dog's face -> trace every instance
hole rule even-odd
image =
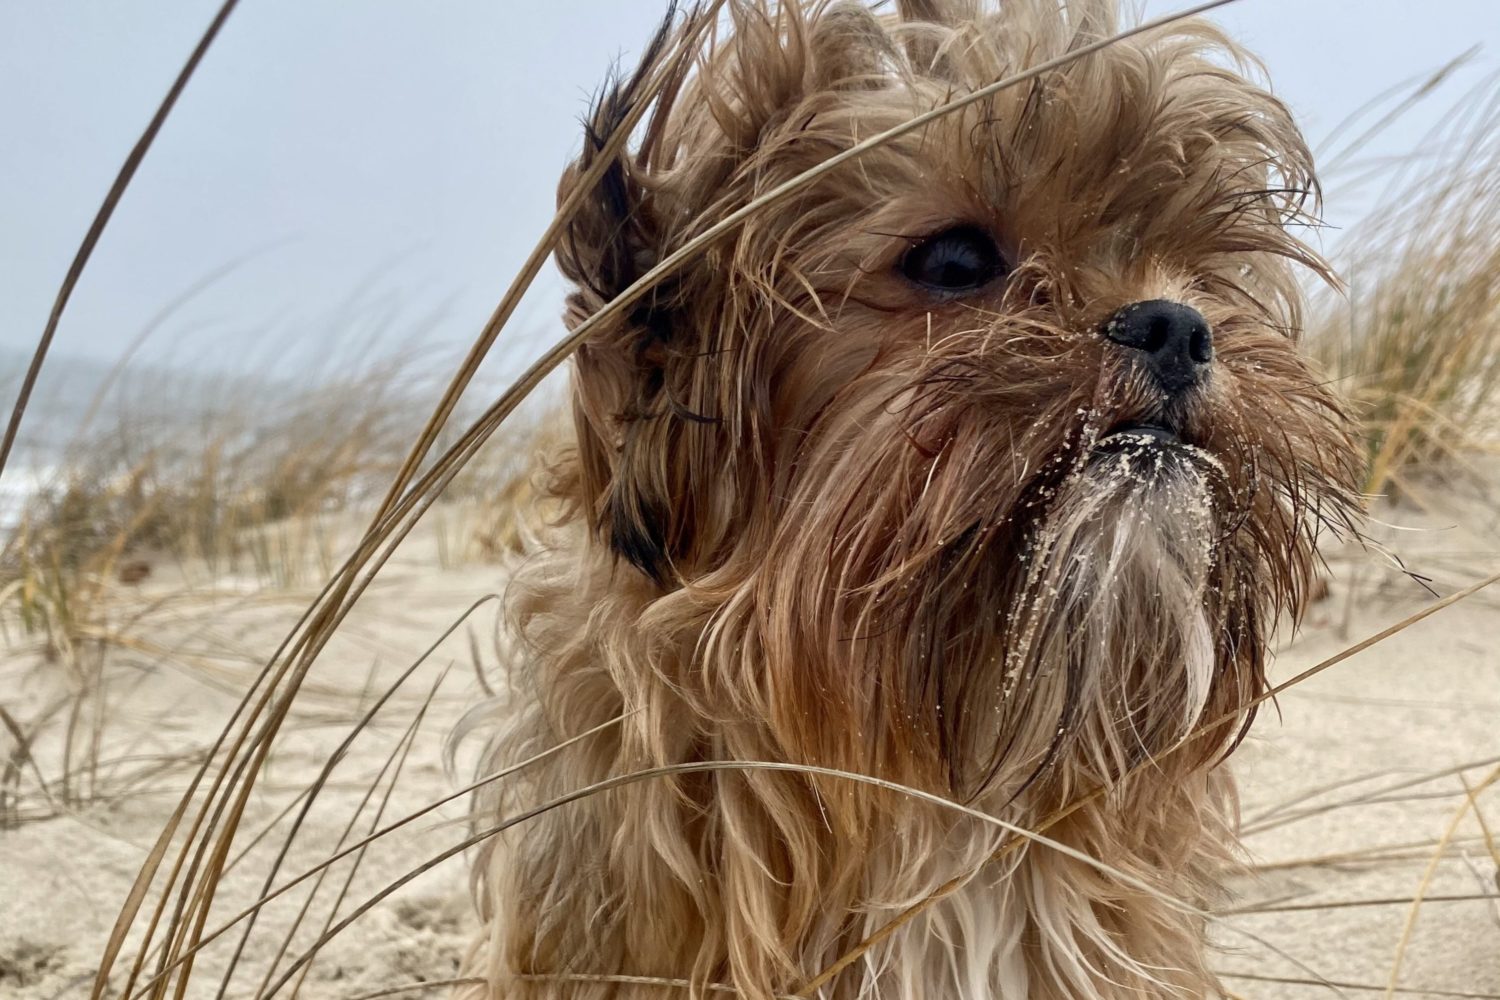
[[[1295,264],[1322,269],[1292,231],[1313,186],[1309,154],[1282,104],[1240,75],[1240,55],[1204,24],[1124,41],[967,106],[844,163],[717,242],[580,351],[575,386],[582,493],[601,541],[699,626],[696,648],[725,711],[759,715],[789,757],[1010,794],[1058,768],[1104,780],[1171,746],[1200,722],[1234,712],[1262,690],[1265,642],[1278,614],[1299,609],[1320,525],[1348,521],[1358,466],[1337,404],[1299,354]],[[689,81],[680,67],[637,152],[613,165],[559,254],[577,284],[571,318],[581,319],[666,255],[756,197],[882,130],[1117,30],[1111,2],[1008,0],[993,14],[933,0],[879,18],[857,5],[736,9],[734,36],[717,44]],[[1228,723],[1200,744],[1194,762],[1222,749],[1239,727]],[[624,106],[606,99],[594,127],[601,134]],[[563,180],[566,193],[595,155],[591,149]]]

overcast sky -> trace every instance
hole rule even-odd
[[[295,340],[314,352],[384,329],[388,338],[460,343],[473,336],[552,213],[556,177],[578,145],[578,117],[613,59],[638,50],[664,6],[656,0],[243,0],[195,77],[119,208],[63,320],[57,351],[110,360],[161,310],[195,285],[232,264],[152,337],[152,357],[227,367]],[[217,6],[217,0],[4,0],[0,16],[0,348],[30,348],[43,326],[57,284],[123,157]],[[1437,67],[1477,43],[1483,50],[1439,99],[1420,106],[1369,151],[1376,156],[1410,149],[1459,95],[1500,66],[1500,0],[1243,0],[1214,15],[1264,58],[1273,82],[1315,141],[1377,93]],[[549,274],[524,310],[527,328],[555,335],[560,282]],[[1368,202],[1334,185],[1326,215],[1334,226],[1349,226]],[[1149,16],[1183,5],[1150,0]]]

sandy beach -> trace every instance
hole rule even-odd
[[[1499,587],[1449,608],[1290,690],[1262,715],[1234,763],[1240,778],[1249,872],[1232,878],[1234,895],[1216,929],[1227,984],[1239,997],[1282,1000],[1331,995],[1372,996],[1385,989],[1418,892],[1425,897],[1402,953],[1397,996],[1468,997],[1500,994],[1500,908],[1496,846],[1484,834],[1500,830],[1499,791],[1478,798],[1485,825],[1466,805],[1465,789],[1491,774],[1500,755],[1500,591]],[[310,589],[268,590],[252,580],[163,565],[136,586],[116,588],[105,714],[95,766],[76,760],[65,784],[58,725],[46,726],[31,747],[35,764],[17,758],[8,825],[0,833],[0,995],[17,1000],[85,997],[113,920],[147,851],[247,683],[310,597]],[[498,566],[468,563],[444,570],[435,529],[417,532],[382,575],[311,674],[247,810],[236,851],[251,845],[222,882],[210,925],[229,919],[256,896],[306,789],[359,717],[404,669],[429,654],[334,769],[282,864],[278,884],[370,830],[449,794],[469,771],[461,750],[456,775],[444,767],[444,744],[465,709],[483,695],[478,674],[496,675],[493,595],[504,585]],[[412,881],[338,935],[307,968],[300,996],[350,999],[394,986],[451,977],[473,928],[464,863],[458,856]],[[340,916],[413,865],[463,839],[461,799],[372,844],[347,886],[347,861],[320,884],[317,906],[298,922],[309,881],[268,906],[249,934],[228,996],[247,996],[284,973],[325,927],[327,903],[343,892]],[[1372,553],[1344,548],[1331,553],[1331,590],[1277,660],[1275,678],[1282,681],[1431,603],[1433,596]],[[1445,595],[1500,567],[1496,517],[1481,490],[1441,514],[1404,506],[1382,510],[1372,533]],[[74,684],[12,625],[3,678],[17,712],[38,713]],[[199,956],[190,996],[213,996],[238,940],[237,928]],[[398,751],[410,720],[433,689],[431,704],[403,760]],[[474,602],[482,602],[450,638],[427,650]]]

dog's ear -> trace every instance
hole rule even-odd
[[[568,303],[569,328],[576,327],[686,241],[756,196],[769,176],[761,151],[779,147],[773,137],[809,93],[871,88],[895,55],[876,18],[862,5],[844,2],[807,10],[794,1],[734,0],[727,9],[734,31],[718,46],[698,13],[688,16],[681,27],[658,36],[632,78],[605,88],[586,122],[584,152],[562,177],[559,200],[573,197],[586,175],[597,172],[556,250],[561,270],[577,286]],[[627,312],[591,335],[577,353],[573,398],[583,490],[594,528],[616,554],[662,586],[724,553],[740,523],[739,512],[761,471],[751,429],[769,427],[763,384],[728,374],[734,364],[753,365],[767,338],[746,329],[768,323],[775,303],[755,301],[766,275],[744,275],[742,232],[730,234],[650,290]],[[631,149],[606,154],[609,141],[651,89],[655,102]]]
[[[649,292],[624,315],[595,332],[577,351],[573,400],[583,487],[592,525],[616,553],[659,584],[666,584],[684,529],[673,519],[672,488],[645,457],[664,454],[660,413],[665,353],[673,338],[670,282]],[[584,151],[562,176],[557,194],[560,207],[605,157],[610,157],[569,220],[555,253],[560,269],[575,287],[567,302],[566,323],[572,330],[618,295],[658,261],[663,237],[652,192],[653,157],[673,99],[690,64],[674,32],[693,31],[698,15],[690,14],[678,28],[670,12],[632,76],[606,83],[585,121]],[[606,149],[640,102],[653,99],[647,87],[656,91],[655,103],[637,144],[616,143],[617,152]]]

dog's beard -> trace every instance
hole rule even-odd
[[[1098,438],[1096,418],[1014,432],[991,406],[955,406],[948,396],[876,411],[846,407],[812,448],[819,459],[793,499],[809,515],[767,561],[762,606],[783,609],[765,646],[799,651],[789,726],[806,716],[800,706],[849,690],[852,720],[878,720],[880,741],[839,743],[824,726],[798,751],[808,759],[839,759],[901,780],[945,784],[954,795],[1003,802],[1040,784],[1047,798],[1110,784],[1148,759],[1160,760],[1205,721],[1234,716],[1259,691],[1259,627],[1276,577],[1266,571],[1290,515],[1267,496],[1268,479],[1257,494],[1249,457],[1231,446],[1195,446],[1151,437],[1151,431]],[[1183,773],[1226,749],[1238,727],[1220,727],[1171,758]],[[1069,406],[1066,413],[1103,415],[1104,427],[1119,407]],[[879,422],[901,420],[906,434],[886,431]]]
[[[1210,455],[1196,449],[1126,436],[1095,449],[1057,487],[1029,535],[1020,583],[1009,609],[999,697],[1003,705],[1025,698],[1025,712],[1009,717],[1022,723],[1023,733],[994,734],[1012,760],[1016,749],[1040,771],[1071,744],[1075,762],[1098,779],[1124,773],[1146,757],[1166,750],[1189,733],[1203,715],[1216,669],[1215,614],[1209,592],[1214,583],[1219,530],[1214,487],[1221,471]]]

